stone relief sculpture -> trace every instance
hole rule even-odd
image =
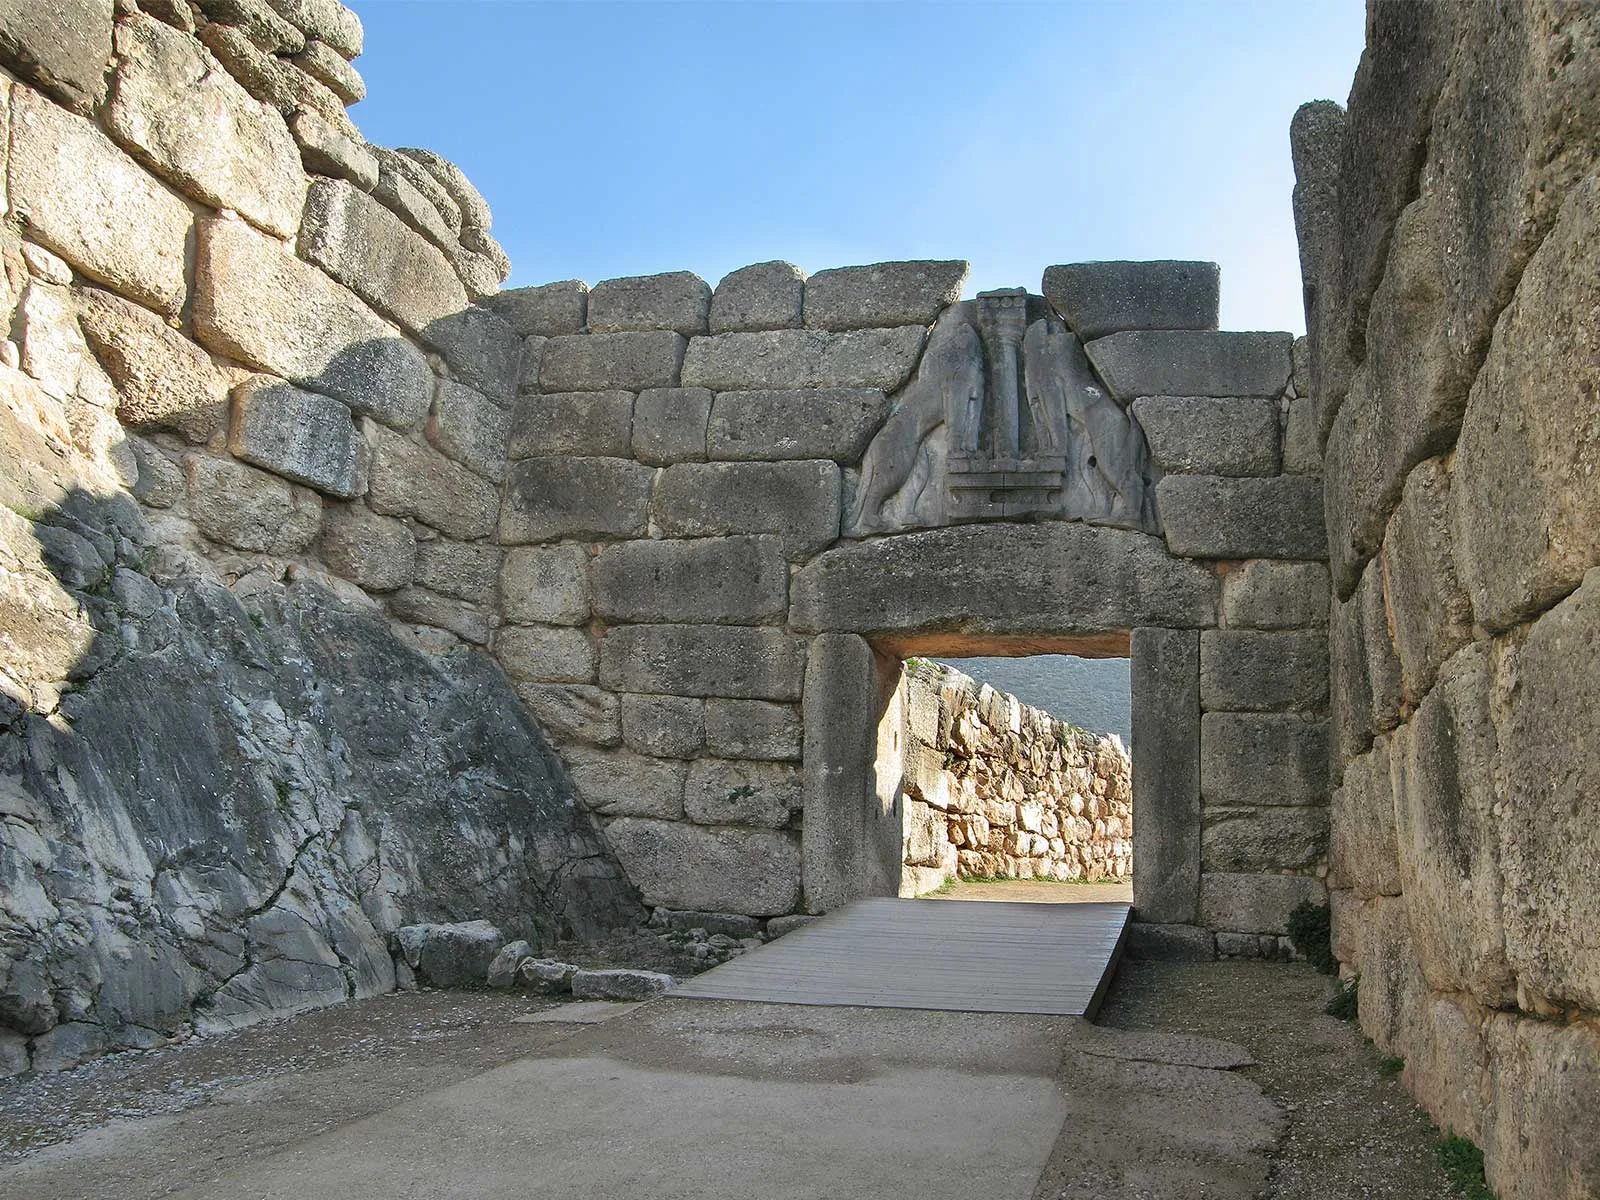
[[[1139,424],[1101,386],[1079,340],[1042,300],[1019,288],[982,293],[977,299],[950,305],[939,317],[915,376],[899,395],[889,417],[865,452],[845,531],[852,536],[938,526],[957,521],[1028,517],[1070,519],[1158,533],[1148,449]]]

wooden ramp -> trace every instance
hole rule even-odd
[[[1131,913],[1127,903],[1044,904],[1011,902],[885,899],[864,899],[697,977],[675,990],[673,996],[828,1006],[855,1006],[983,1012],[1093,1016],[1115,969]]]

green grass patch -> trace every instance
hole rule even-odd
[[[1396,1077],[1404,1070],[1405,1064],[1404,1057],[1384,1056],[1378,1060],[1377,1068],[1380,1074],[1386,1077]]]
[[[1341,986],[1324,1008],[1326,1014],[1343,1020],[1354,1021],[1358,1015],[1359,985],[1359,975]]]
[[[1325,974],[1336,974],[1338,965],[1332,950],[1330,910],[1327,906],[1302,902],[1290,912],[1288,922],[1288,934],[1294,946],[1314,968]]]
[[[1438,1162],[1454,1187],[1467,1200],[1497,1200],[1487,1184],[1482,1150],[1468,1139],[1450,1133],[1436,1144],[1435,1151]]]

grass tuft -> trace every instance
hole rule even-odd
[[[1377,1068],[1380,1074],[1386,1077],[1396,1077],[1405,1069],[1405,1059],[1401,1057],[1385,1056],[1378,1060]]]
[[[1325,974],[1336,974],[1338,965],[1332,950],[1330,911],[1327,906],[1302,902],[1289,913],[1288,926],[1289,937],[1296,948],[1314,968]]]
[[[1451,1133],[1437,1143],[1435,1151],[1438,1162],[1454,1187],[1467,1200],[1497,1200],[1486,1182],[1483,1152],[1470,1140]]]
[[[1343,1020],[1352,1021],[1358,1017],[1359,983],[1359,975],[1340,987],[1326,1005],[1324,1011],[1329,1015]]]

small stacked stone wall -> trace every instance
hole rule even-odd
[[[905,783],[903,896],[933,891],[951,878],[1005,878],[1095,882],[1127,880],[1132,874],[1132,791],[1130,758],[1117,735],[1095,736],[944,665],[913,659],[903,673]]]

